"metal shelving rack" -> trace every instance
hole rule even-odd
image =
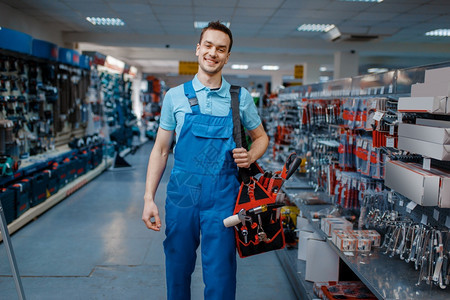
[[[341,262],[348,266],[359,279],[380,299],[449,299],[449,289],[443,290],[436,286],[422,282],[418,285],[419,272],[415,270],[413,264],[408,264],[396,257],[391,258],[381,249],[373,249],[369,254],[357,253],[348,256],[338,249],[319,227],[319,219],[313,219],[311,213],[333,205],[308,205],[303,202],[299,193],[304,192],[313,192],[313,189],[283,189],[291,201],[297,205],[304,216],[307,217],[313,227],[317,232],[330,246],[340,258]],[[356,97],[388,97],[394,99],[404,96],[409,96],[412,84],[424,82],[425,70],[450,66],[450,62],[440,64],[390,71],[385,73],[360,76],[304,86],[298,86],[286,89],[285,93],[296,96],[300,99],[330,99]],[[317,299],[313,293],[313,283],[305,281],[305,275],[306,263],[297,259],[297,252],[292,249],[277,250],[277,255],[287,274],[299,299]],[[407,199],[402,204],[396,203],[396,208],[403,214],[407,214],[415,220],[424,214],[428,215],[430,220],[435,209],[441,214],[437,221],[432,219],[434,226],[436,222],[443,226],[444,220],[449,214],[450,209],[433,208],[417,206],[412,212],[405,209]]]

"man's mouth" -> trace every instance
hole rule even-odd
[[[209,64],[216,64],[216,61],[211,59],[205,58],[205,61]]]

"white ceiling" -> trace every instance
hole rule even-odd
[[[360,63],[368,65],[413,66],[424,63],[450,60],[450,38],[424,36],[425,32],[440,28],[450,28],[450,0],[386,0],[380,3],[362,3],[333,0],[121,0],[0,0],[3,3],[54,28],[59,28],[66,43],[76,45],[82,50],[93,50],[112,55],[141,67],[146,72],[177,70],[176,60],[195,60],[194,51],[200,31],[193,26],[194,21],[218,20],[231,22],[234,41],[230,63],[249,63],[251,68],[259,69],[262,64],[278,64],[285,69],[292,69],[295,64],[311,61],[332,65],[334,52],[356,50],[360,58]],[[335,42],[324,39],[321,33],[299,32],[295,29],[303,23],[318,23],[335,24],[343,34],[342,38]],[[110,27],[94,26],[86,21],[86,17],[119,17],[126,23],[124,27]],[[379,37],[371,42],[354,42],[345,40],[352,35],[370,35]]]

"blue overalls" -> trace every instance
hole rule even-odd
[[[192,113],[186,113],[184,123],[179,136],[174,157],[175,162],[167,188],[166,211],[166,238],[164,242],[164,247],[166,258],[166,277],[168,292],[168,300],[177,300],[190,299],[191,275],[195,268],[196,250],[200,242],[201,234],[201,248],[203,275],[205,286],[204,296],[206,300],[217,299],[235,299],[236,279],[236,261],[235,240],[233,228],[226,228],[223,224],[223,219],[232,215],[239,187],[239,183],[237,179],[237,167],[232,156],[232,151],[236,146],[233,137],[233,125],[231,109],[227,116],[217,116],[201,114],[191,81],[184,84],[185,93],[191,105]]]

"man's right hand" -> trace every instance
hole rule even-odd
[[[154,201],[145,201],[144,209],[143,210],[142,219],[148,228],[153,230],[156,231],[160,231],[161,223],[161,221],[159,215],[158,209]],[[152,218],[154,218],[153,222]]]

